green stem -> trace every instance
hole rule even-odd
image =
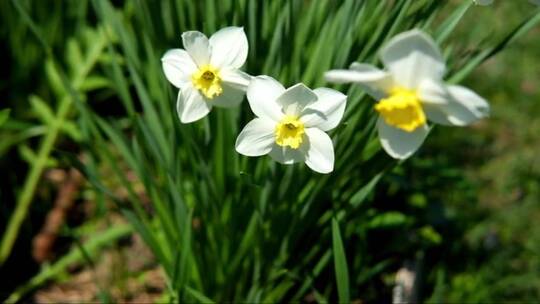
[[[31,170],[24,184],[23,189],[16,205],[15,210],[10,219],[5,233],[0,244],[0,265],[3,264],[8,257],[18,234],[19,229],[26,216],[37,185],[42,173],[46,166],[51,151],[61,130],[61,127],[65,120],[69,112],[71,103],[71,98],[67,97],[63,98],[59,107],[55,123],[51,125],[48,133],[46,134],[40,147],[36,161],[32,165]]]
[[[75,91],[79,90],[82,84],[92,69],[97,63],[100,55],[105,47],[106,40],[101,36],[89,53],[87,60],[82,64],[79,72],[71,84],[64,80],[64,84],[67,92],[61,99],[57,112],[55,121],[49,127],[48,131],[41,144],[36,161],[32,163],[32,166],[23,186],[23,189],[15,207],[15,210],[8,223],[6,231],[3,236],[0,245],[0,266],[4,263],[9,256],[12,249],[22,223],[26,217],[30,205],[34,196],[36,188],[43,171],[46,167],[50,154],[63,125],[72,107]],[[54,59],[52,58],[54,65]]]

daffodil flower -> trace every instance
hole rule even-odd
[[[248,156],[260,156],[269,154],[272,159],[283,164],[291,164],[299,162],[303,162],[314,171],[321,173],[328,173],[332,171],[334,166],[334,152],[332,140],[325,131],[329,131],[337,126],[343,115],[346,103],[346,96],[338,91],[326,88],[319,88],[312,90],[302,84],[297,84],[287,89],[273,78],[266,76],[259,76],[252,79],[247,91],[247,98],[252,111],[257,117],[248,123],[238,136],[236,143],[236,150],[241,154]]]
[[[424,33],[418,30],[412,30],[398,35],[391,39],[382,50],[380,57],[387,70],[381,70],[369,64],[352,63],[349,70],[334,70],[326,72],[325,77],[328,81],[340,83],[354,82],[359,84],[373,97],[378,101],[374,108],[379,114],[377,125],[379,135],[382,146],[388,154],[394,158],[401,159],[408,158],[418,149],[425,139],[429,131],[427,120],[443,125],[462,126],[467,125],[489,114],[489,105],[484,99],[465,87],[454,85],[446,85],[443,81],[445,70],[445,64],[440,51],[432,39]]]
[[[248,42],[242,27],[226,27],[213,34],[209,39],[203,34],[197,31],[189,31],[182,34],[184,49],[172,49],[166,52],[162,58],[162,65],[165,76],[174,86],[180,89],[177,100],[177,111],[182,123],[189,123],[201,119],[209,113],[213,106],[222,107],[230,107],[237,106],[242,100],[251,77],[238,69],[246,62],[248,50]]]

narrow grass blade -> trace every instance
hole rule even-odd
[[[461,70],[453,75],[449,80],[450,83],[458,83],[471,73],[474,69],[491,57],[495,55],[503,50],[510,45],[517,39],[531,30],[535,26],[540,22],[540,10],[532,16],[518,25],[513,30],[497,43],[495,47],[485,50],[481,52],[477,55],[469,60],[468,64],[464,66]]]
[[[201,303],[205,303],[211,304],[215,303],[215,302],[200,292],[189,287],[190,286],[185,286],[184,288],[188,294],[192,296],[194,298]]]
[[[336,280],[338,291],[339,303],[349,303],[350,301],[349,276],[347,263],[343,245],[338,223],[335,218],[332,221],[332,238],[334,261]]]
[[[473,1],[466,1],[455,10],[439,27],[435,32],[436,42],[440,44],[445,41],[448,37],[454,30],[470,7],[473,5]]]

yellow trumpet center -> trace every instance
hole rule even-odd
[[[221,84],[221,78],[219,74],[219,70],[211,65],[206,65],[199,68],[199,70],[192,74],[192,82],[195,88],[199,90],[203,95],[209,99],[212,99],[217,96],[221,95],[223,90]]]
[[[287,115],[276,125],[275,132],[275,140],[278,145],[283,146],[288,146],[294,149],[298,149],[303,142],[304,128],[304,124],[300,121],[298,117],[294,116]]]
[[[408,132],[411,132],[415,130],[426,123],[426,117],[419,99],[416,92],[401,88],[392,89],[390,96],[379,101],[375,106],[375,110],[379,112],[384,119],[386,123],[390,125]]]

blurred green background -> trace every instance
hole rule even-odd
[[[421,153],[405,166],[408,174],[402,176],[415,178],[406,187],[410,190],[403,194],[411,205],[421,202],[431,205],[441,204],[446,223],[440,223],[448,228],[442,238],[444,245],[434,252],[433,263],[437,276],[436,291],[430,299],[435,302],[457,302],[479,303],[512,301],[519,302],[537,302],[540,297],[540,230],[536,224],[540,210],[540,160],[537,155],[540,150],[540,38],[540,29],[538,25],[506,51],[487,61],[470,75],[463,84],[474,88],[490,102],[492,110],[490,119],[480,122],[471,129],[463,128],[437,128],[434,140],[429,140]],[[457,39],[478,40],[486,34],[497,35],[506,27],[531,10],[530,6],[520,5],[519,1],[495,1],[496,5],[488,7],[477,7],[452,35]]]
[[[433,196],[443,201],[461,234],[451,247],[458,260],[452,260],[452,271],[443,273],[448,281],[444,288],[449,302],[482,302],[511,301],[536,302],[540,297],[540,231],[536,223],[540,209],[540,160],[537,155],[540,150],[540,119],[538,114],[540,110],[540,28],[537,26],[513,46],[498,56],[486,62],[470,76],[466,83],[480,92],[491,102],[492,110],[491,118],[477,125],[474,130],[452,129],[429,144],[436,152],[430,156],[436,162],[440,161],[442,166],[462,170],[454,188],[440,194],[435,188]],[[459,28],[455,35],[465,35],[474,39],[486,32],[495,34],[509,23],[530,11],[530,6],[520,5],[515,1],[498,1],[497,6],[479,9],[475,18]]]
[[[390,302],[395,273],[405,265],[423,277],[419,298],[427,302],[478,303],[509,301],[536,302],[540,297],[540,226],[536,225],[540,210],[540,27],[536,26],[508,49],[485,62],[461,83],[487,98],[492,107],[491,117],[468,128],[436,127],[418,154],[384,176],[376,188],[368,214],[385,214],[385,217],[374,217],[372,225],[377,228],[365,235],[371,256],[362,257],[377,269],[376,275],[367,274],[356,281],[368,279],[355,302]],[[34,159],[37,139],[48,131],[39,121],[46,119],[47,110],[39,111],[39,101],[30,102],[35,95],[46,101],[55,97],[55,83],[47,75],[49,68],[42,45],[9,0],[0,3],[0,53],[2,65],[0,72],[0,110],[10,108],[10,119],[0,127],[0,229],[3,233],[28,169],[28,161]],[[80,258],[81,262],[62,271],[51,282],[40,284],[26,299],[45,300],[75,299],[154,301],[161,299],[167,288],[160,277],[156,262],[143,244],[126,229],[118,232],[125,236],[95,259]],[[63,155],[67,151],[73,155],[86,148],[80,145],[80,130],[67,124],[48,162],[51,169],[46,171],[38,187],[29,215],[21,230],[12,256],[0,269],[0,301],[19,287],[23,286],[45,266],[35,261],[35,245],[31,242],[41,230],[46,217],[52,208],[59,188],[71,174]],[[85,27],[99,23],[90,3],[74,5],[74,1],[51,1],[46,5],[32,5],[34,1],[21,1],[52,47],[51,52],[59,56],[71,47],[73,37],[92,36]],[[501,36],[529,15],[533,7],[517,1],[502,1],[491,7],[472,7],[449,38],[456,54],[467,54],[487,36]],[[91,204],[102,200],[82,181],[76,188],[77,202],[65,217],[52,252],[54,261],[86,235],[107,226],[125,224],[115,208],[107,204]],[[95,103],[96,112],[123,115],[117,106],[107,104],[110,90],[96,90],[89,97],[102,102]],[[96,76],[88,85],[88,91],[109,86]],[[449,12],[462,2],[452,1],[445,9]],[[71,70],[73,63],[67,57],[64,63]],[[69,113],[67,121],[75,120],[74,113]],[[303,300],[309,302],[317,300],[315,296]],[[98,75],[109,73],[98,69]]]

